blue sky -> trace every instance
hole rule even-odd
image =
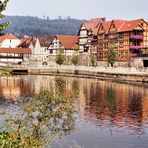
[[[143,18],[147,20],[148,22],[148,0],[9,0],[9,2],[6,10],[3,14],[10,15],[20,15],[27,16],[25,15],[33,16],[37,16],[43,18],[43,16],[49,16],[50,19],[57,18],[58,16],[62,16],[64,18],[68,16],[71,16],[72,18],[83,19],[88,19],[98,17],[105,17],[109,20],[114,19],[128,19]]]

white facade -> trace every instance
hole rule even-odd
[[[58,49],[62,48],[64,50],[64,54],[67,56],[71,56],[75,53],[75,49],[65,49],[64,47],[56,37],[55,37],[48,49],[49,50],[48,54],[49,56],[53,55],[51,56],[56,56],[58,52],[57,53]]]
[[[18,39],[6,39],[0,43],[0,47],[5,48],[15,48],[22,42]]]
[[[49,52],[47,51],[47,47],[41,47],[41,45],[38,38],[37,37],[35,45],[34,45],[31,43],[29,47],[30,49],[31,47],[32,53],[32,54],[30,58],[32,61],[38,61],[43,62],[47,60],[47,57]]]

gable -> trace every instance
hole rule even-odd
[[[87,30],[84,24],[85,23],[81,24],[80,28],[77,34],[79,36],[81,31],[83,30]]]
[[[142,18],[142,20],[139,24],[140,28],[141,26],[145,31],[147,29],[148,25],[147,21],[146,23]]]
[[[41,47],[38,37],[35,44],[35,48],[41,48]]]
[[[81,30],[86,30],[86,28],[84,24],[83,24],[80,29]]]
[[[117,31],[117,29],[114,22],[112,21],[109,31],[109,33],[116,33]]]
[[[132,30],[145,30],[139,25]]]
[[[99,28],[98,33],[99,34],[104,34],[105,32],[105,30],[102,23],[101,24]]]

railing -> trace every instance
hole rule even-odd
[[[132,35],[131,34],[130,39],[139,40],[143,40],[144,38],[144,36],[140,35]]]

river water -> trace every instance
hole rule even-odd
[[[70,95],[74,87],[78,93],[78,99],[75,103],[78,111],[75,121],[75,130],[64,136],[60,139],[53,141],[52,146],[54,148],[106,148],[148,148],[148,89],[146,86],[142,86],[119,83],[96,80],[97,79],[71,78],[64,78],[66,82],[66,93]],[[22,96],[32,96],[33,93],[38,93],[42,89],[50,90],[55,84],[55,78],[54,76],[20,75],[15,76],[0,76],[0,105],[1,109],[8,109],[9,107],[13,110],[11,104],[12,100],[16,101],[15,100]]]

